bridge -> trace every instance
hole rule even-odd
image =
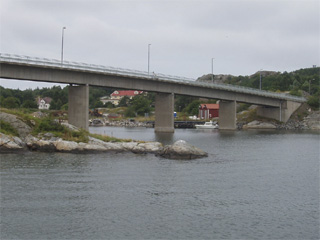
[[[89,86],[96,86],[123,89],[138,90],[156,93],[155,104],[155,132],[174,132],[174,94],[212,99],[216,99],[220,100],[219,118],[219,128],[229,130],[236,129],[236,103],[246,103],[259,105],[257,114],[285,122],[289,119],[291,115],[306,99],[300,97],[231,85],[226,84],[206,83],[198,82],[194,79],[161,74],[149,74],[146,72],[76,62],[66,61],[62,63],[58,60],[25,56],[5,54],[0,53],[0,78],[58,83],[70,84],[68,101],[69,101],[68,113],[69,123],[81,128],[88,129],[89,90]]]

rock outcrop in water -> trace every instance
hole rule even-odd
[[[16,152],[25,151],[26,149],[26,144],[18,137],[14,137],[6,135],[2,133],[0,133],[0,153],[12,152]]]
[[[179,140],[172,145],[168,145],[164,147],[161,151],[159,155],[165,158],[174,159],[193,159],[197,158],[206,157],[208,156],[208,154],[202,150],[193,146],[189,144],[185,141],[183,140]]]
[[[207,156],[207,153],[195,147],[188,144],[183,140],[178,141],[172,145],[164,146],[158,142],[134,142],[136,141],[128,142],[105,142],[95,138],[89,137],[88,143],[68,141],[66,141],[60,138],[57,138],[50,134],[45,134],[41,137],[35,137],[29,134],[23,142],[19,137],[13,137],[0,133],[0,153],[17,152],[26,151],[55,152],[78,153],[83,153],[122,152],[131,152],[137,154],[144,154],[151,153],[165,158],[176,159],[193,159]]]
[[[60,138],[51,137],[51,139],[39,138],[29,135],[26,139],[26,145],[30,150],[35,151],[63,152],[78,153],[104,152],[122,152],[145,153],[158,153],[162,148],[162,144],[158,142],[148,142],[144,143],[136,142],[105,142],[101,140],[91,137],[89,137],[89,141],[86,143],[82,142],[66,141]]]
[[[243,126],[243,129],[276,129],[276,126],[274,124],[270,123],[263,122],[255,120],[256,121],[253,121]]]

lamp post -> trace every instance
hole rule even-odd
[[[66,28],[67,27],[63,27],[62,30],[62,40],[61,55],[61,66],[63,63],[63,53],[64,39],[64,31]]]
[[[213,70],[213,62],[214,58],[211,59],[211,63],[212,77],[212,83],[214,83]]]
[[[260,69],[259,73],[260,71],[260,86],[259,88],[261,91],[262,85],[261,72],[262,69]]]
[[[309,80],[309,94],[311,94],[311,81],[315,80],[313,79],[311,80]]]
[[[151,44],[148,44],[148,76],[150,73],[150,48]]]

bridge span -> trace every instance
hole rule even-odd
[[[264,116],[286,122],[294,111],[306,100],[300,97],[231,85],[224,84],[206,83],[197,82],[193,79],[161,74],[149,74],[146,72],[81,63],[76,62],[64,61],[63,64],[58,60],[6,54],[0,54],[0,78],[46,82],[70,84],[69,91],[69,122],[81,128],[88,129],[89,86],[98,86],[122,89],[139,90],[156,93],[155,110],[155,131],[160,132],[174,132],[174,120],[173,116],[174,108],[174,94],[221,100],[220,102],[219,125],[220,129],[236,129],[236,103],[247,103],[259,105],[258,114]]]

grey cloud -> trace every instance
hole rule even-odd
[[[68,27],[65,31],[65,59],[69,60],[143,70],[147,70],[147,46],[151,42],[151,70],[164,73],[196,78],[211,71],[211,58],[215,58],[214,67],[215,73],[228,73],[236,75],[248,75],[262,68],[267,70],[288,71],[319,64],[319,0],[264,0],[260,1],[246,0],[196,0],[154,1],[140,0],[122,1],[84,0],[80,1],[70,0],[47,1],[41,0],[1,0],[1,52],[60,59],[61,43],[61,31],[63,26]]]

